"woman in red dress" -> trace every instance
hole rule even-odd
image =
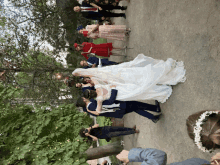
[[[110,55],[120,55],[118,54],[113,54],[112,51],[114,49],[119,49],[117,50],[126,49],[126,47],[122,48],[117,48],[112,46],[112,43],[108,43],[96,44],[88,42],[82,42],[84,43],[80,44],[75,43],[74,46],[75,47],[77,51],[82,51],[81,54],[88,60],[89,57],[87,55],[91,53],[93,53],[99,56],[108,57],[110,57]]]

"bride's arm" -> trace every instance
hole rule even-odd
[[[87,111],[92,114],[99,116],[99,113],[96,111],[90,111],[87,107]]]
[[[102,102],[104,101],[100,100],[97,100],[97,105],[96,112],[100,113],[102,110]]]

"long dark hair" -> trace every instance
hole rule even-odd
[[[81,96],[77,99],[76,106],[77,107],[86,107],[86,104],[83,100],[82,96]]]
[[[90,90],[88,89],[83,92],[83,97],[87,98],[88,99],[94,98],[97,97],[97,94],[95,90]]]
[[[204,147],[206,147],[208,150],[213,149],[220,148],[220,114],[211,114],[207,119],[207,120],[202,126],[201,137],[201,141]],[[195,137],[194,132],[194,127],[201,114],[205,112],[206,110],[191,114],[186,121],[187,129],[189,137],[194,140]]]

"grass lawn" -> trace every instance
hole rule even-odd
[[[110,118],[104,117],[105,116],[100,116],[96,118],[96,120],[100,127],[105,126],[111,126],[112,121],[111,123]],[[122,138],[120,137],[113,137],[115,138],[110,138],[112,139],[108,142],[104,139],[99,139],[99,143],[101,147],[102,146],[118,141],[121,141]],[[121,162],[116,158],[116,155],[111,155],[113,156],[109,156],[109,157],[113,164],[116,164]]]

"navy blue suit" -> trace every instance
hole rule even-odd
[[[102,113],[98,116],[104,116],[108,117],[121,118],[126,114],[131,112],[135,112],[141,115],[150,119],[154,119],[155,117],[154,115],[144,110],[147,110],[157,112],[157,107],[158,106],[145,103],[134,101],[119,101],[115,100],[117,95],[118,90],[112,89],[111,92],[111,96],[109,100],[106,100],[102,102],[102,105],[106,105],[119,104],[120,102],[120,107],[116,107],[117,111],[116,109],[115,112],[108,112]],[[92,111],[96,111],[97,105],[97,101],[93,99],[90,100],[91,103],[88,108],[88,109]],[[86,108],[82,109],[86,112],[87,112]],[[95,115],[88,112],[90,114],[94,116],[97,116]],[[114,109],[114,107],[111,108]]]
[[[104,66],[118,64],[118,63],[111,61],[110,61],[107,59],[101,59],[102,66]],[[95,57],[91,57],[86,61],[92,64],[96,64],[97,67],[99,64],[99,58]],[[90,67],[92,66],[88,66],[84,67],[84,69],[92,68]]]
[[[120,6],[106,5],[97,4],[97,6],[101,7],[102,8],[101,12],[98,8],[98,12],[90,11],[85,12],[81,12],[83,16],[84,17],[88,19],[96,20],[100,20],[98,21],[100,22],[104,21],[100,18],[105,17],[120,17],[124,16],[124,13],[113,13],[106,11],[108,10],[119,9],[123,10],[124,8]],[[81,6],[84,7],[94,7],[90,5],[83,2]]]

